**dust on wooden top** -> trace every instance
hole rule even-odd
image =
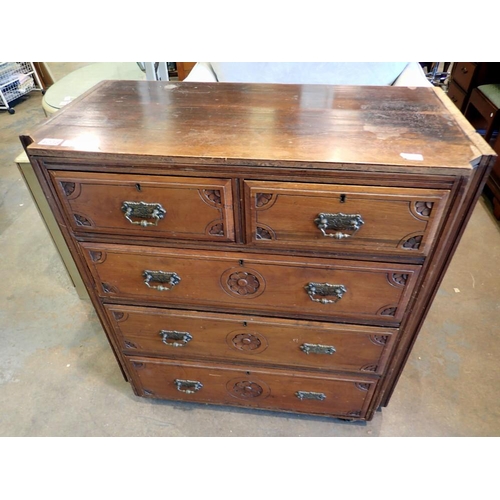
[[[70,104],[30,134],[33,142],[28,149],[29,154],[73,158],[91,158],[97,155],[112,158],[123,155],[143,160],[152,159],[181,163],[196,161],[205,164],[275,165],[305,167],[338,168],[341,164],[344,168],[415,172],[424,171],[471,170],[479,161],[481,156],[494,154],[442,94],[433,88],[381,87],[216,83],[125,81],[104,81]]]

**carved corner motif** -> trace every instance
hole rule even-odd
[[[218,208],[220,208],[222,204],[221,190],[217,189],[207,189],[199,191],[202,198],[208,205]]]
[[[423,233],[413,233],[406,236],[399,242],[398,247],[407,250],[419,250],[423,237]]]
[[[370,388],[371,384],[367,383],[364,383],[358,382],[356,383],[355,384],[356,388],[361,391],[368,391]]]
[[[113,316],[114,318],[117,322],[121,322],[127,320],[128,318],[128,313],[125,313],[121,311],[112,311]]]
[[[124,345],[126,349],[136,349],[138,348],[136,344],[130,341],[125,339],[124,341]]]
[[[410,202],[410,211],[415,218],[422,221],[428,221],[431,215],[434,203],[435,202],[423,201],[417,201],[413,202]]]
[[[370,335],[369,337],[371,342],[379,346],[385,346],[387,343],[389,336],[387,335]]]
[[[255,206],[257,210],[266,210],[270,208],[275,203],[277,199],[277,195],[270,193],[256,193],[255,196]]]
[[[109,293],[107,294],[115,293],[119,293],[119,290],[115,286],[108,283],[102,282],[101,285],[104,293]]]
[[[377,372],[378,368],[379,367],[375,364],[369,364],[360,368],[361,371],[370,372]]]
[[[257,240],[272,240],[276,239],[276,236],[274,230],[268,226],[267,225],[259,224],[256,229],[255,238]]]
[[[74,192],[75,190],[75,186],[76,186],[74,182],[60,182],[62,188],[64,193],[67,197],[71,196]]]
[[[93,227],[94,225],[93,221],[90,219],[80,214],[74,213],[73,214],[73,215],[76,225],[79,226]]]
[[[220,220],[215,220],[217,221],[213,221],[208,224],[205,231],[207,235],[221,237],[225,236],[224,227],[224,223]]]
[[[397,310],[397,306],[384,306],[384,307],[380,309],[377,313],[378,315],[387,316],[395,316]]]
[[[103,263],[106,259],[107,255],[106,252],[101,251],[89,250],[89,254],[90,258],[93,263]]]
[[[407,273],[388,273],[387,275],[387,279],[389,283],[393,286],[400,288],[404,288],[408,279],[409,274]]]

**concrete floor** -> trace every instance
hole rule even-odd
[[[137,398],[123,379],[90,303],[79,299],[13,160],[22,150],[17,135],[29,132],[34,124],[44,120],[40,93],[35,92],[16,107],[14,116],[0,110],[0,281],[3,285],[0,290],[0,436],[369,436],[500,436],[500,308],[500,224],[492,217],[487,200],[480,199],[389,406],[381,411],[368,423],[350,423],[332,419],[172,402],[158,402]],[[49,63],[56,80],[83,63]]]

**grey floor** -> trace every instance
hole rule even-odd
[[[153,401],[137,398],[122,377],[90,303],[79,299],[14,162],[22,149],[17,135],[29,132],[33,125],[45,119],[41,104],[41,94],[35,92],[16,107],[14,116],[0,110],[0,383],[0,436],[350,436],[500,436],[500,224],[495,221],[485,198],[478,203],[389,406],[381,411],[368,423],[350,423],[332,419],[200,405]],[[49,63],[56,80],[83,63]]]

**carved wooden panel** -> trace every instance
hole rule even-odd
[[[361,417],[365,414],[377,384],[377,380],[368,377],[327,374],[308,372],[297,373],[277,369],[273,370],[259,369],[244,370],[235,366],[219,364],[215,365],[195,362],[181,362],[164,359],[142,358],[133,357],[128,361],[135,384],[141,394],[146,388],[152,397],[195,402],[237,405],[317,414],[355,414]],[[188,393],[178,389],[175,381],[181,378],[189,380],[193,384],[198,384],[199,390]]]
[[[450,192],[443,190],[374,187],[345,185],[246,181],[245,186],[245,203],[248,222],[247,238],[255,244],[270,245],[278,247],[312,248],[316,251],[348,251],[393,254],[405,253],[409,246],[419,254],[427,254],[432,245]],[[418,247],[414,242],[408,243],[409,236],[418,233],[421,237]]]
[[[181,358],[220,359],[234,362],[330,370],[338,370],[356,373],[370,371],[377,374],[382,373],[398,330],[390,328],[363,327],[352,325],[267,318],[259,318],[237,315],[127,306],[105,305],[106,310],[120,343],[124,339],[134,343],[139,354]],[[159,332],[165,329],[189,333],[191,341],[176,347],[163,343]],[[376,366],[369,371],[366,366]],[[316,345],[324,348],[315,349]]]
[[[106,250],[107,256],[103,263],[93,263],[89,257],[88,264],[97,281],[113,284],[120,290],[120,297],[159,304],[185,307],[186,303],[209,308],[226,308],[236,311],[257,311],[274,314],[277,310],[282,317],[294,317],[299,314],[315,319],[336,318],[357,323],[362,319],[398,323],[401,319],[420,270],[419,266],[358,262],[337,260],[333,262],[327,259],[288,258],[239,253],[234,255],[215,251],[170,250],[152,247],[138,247],[81,243],[82,247],[91,251]],[[179,284],[167,291],[161,291],[147,286],[143,277],[145,270],[176,274]],[[394,286],[387,279],[388,273],[403,273],[409,276],[404,287]],[[342,287],[343,293],[334,297],[319,297],[318,291],[322,286],[336,290]],[[381,316],[378,311],[388,304],[398,306],[394,316]],[[312,293],[312,283],[316,292]]]
[[[177,240],[234,241],[235,236],[232,193],[230,180],[221,179],[198,179],[179,177],[136,175],[125,175],[77,172],[56,172],[51,172],[62,205],[67,215],[70,224],[76,230],[118,235],[155,236]]]

